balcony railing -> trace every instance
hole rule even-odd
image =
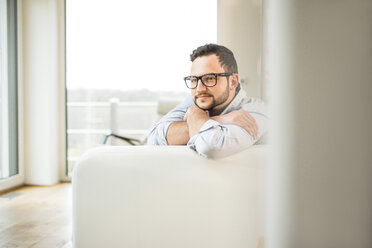
[[[76,160],[88,149],[102,145],[102,140],[105,134],[112,132],[132,138],[143,139],[147,134],[152,126],[158,119],[156,102],[120,102],[116,97],[107,102],[67,102],[67,109],[68,116],[67,135],[68,147],[67,151],[68,173],[71,173]],[[127,143],[110,137],[108,144],[115,145],[128,145]]]

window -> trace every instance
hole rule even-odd
[[[17,0],[1,0],[0,5],[0,31],[1,35],[0,46],[0,54],[1,58],[0,65],[1,69],[0,86],[0,179],[7,178],[18,174],[18,122],[17,117],[18,113],[17,98],[17,11]]]
[[[176,1],[170,0],[118,1],[112,0],[104,1],[78,0],[69,0],[66,4],[67,114],[67,150],[68,172],[71,172],[76,159],[89,148],[100,145],[105,134],[115,130],[122,135],[139,139],[143,138],[157,119],[156,107],[158,100],[164,97],[173,97],[184,98],[189,92],[183,81],[184,76],[189,75],[191,63],[188,56],[196,47],[209,43],[215,43],[217,39],[217,0],[192,0]]]

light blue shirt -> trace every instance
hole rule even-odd
[[[213,120],[209,120],[204,123],[197,134],[190,138],[187,144],[187,146],[196,151],[199,155],[210,158],[216,158],[228,156],[243,150],[253,145],[256,141],[246,130],[239,126],[230,124],[231,125],[225,125]],[[253,98],[247,97],[246,93],[241,87],[237,94],[231,102],[220,115],[226,114],[235,110],[247,110],[254,119],[255,119],[258,126],[258,135],[259,139],[267,130],[267,116],[264,103],[261,101]],[[166,135],[170,124],[173,122],[178,122],[182,121],[189,107],[196,105],[190,95],[185,101],[172,110],[162,118],[159,121],[150,132],[147,141],[147,145],[167,145]]]

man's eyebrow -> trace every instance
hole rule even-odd
[[[200,75],[200,76],[196,75],[189,75],[192,76],[198,77],[208,75],[212,75],[221,73],[225,73],[223,72],[212,72],[208,73]]]

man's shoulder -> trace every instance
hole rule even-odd
[[[236,110],[240,110],[243,109],[249,111],[247,112],[251,112],[260,113],[266,115],[266,110],[265,103],[261,99],[248,96],[247,95],[243,88],[240,88],[237,94],[231,103],[226,110],[225,114],[226,113]]]
[[[263,104],[263,105],[265,104],[264,101],[258,98],[250,97],[246,96],[246,97],[241,98],[241,105],[245,105],[248,104],[246,105],[259,104]]]
[[[246,98],[242,98],[240,106],[241,109],[250,110],[254,111],[253,110],[257,111],[261,110],[263,111],[266,109],[264,101],[258,98],[248,97],[244,97]]]
[[[264,101],[258,98],[247,96],[247,95],[244,91],[238,93],[243,93],[238,95],[239,98],[237,103],[229,112],[233,111],[234,110],[240,110],[242,109],[247,111],[251,113],[255,113],[267,116],[267,111],[266,106]]]

